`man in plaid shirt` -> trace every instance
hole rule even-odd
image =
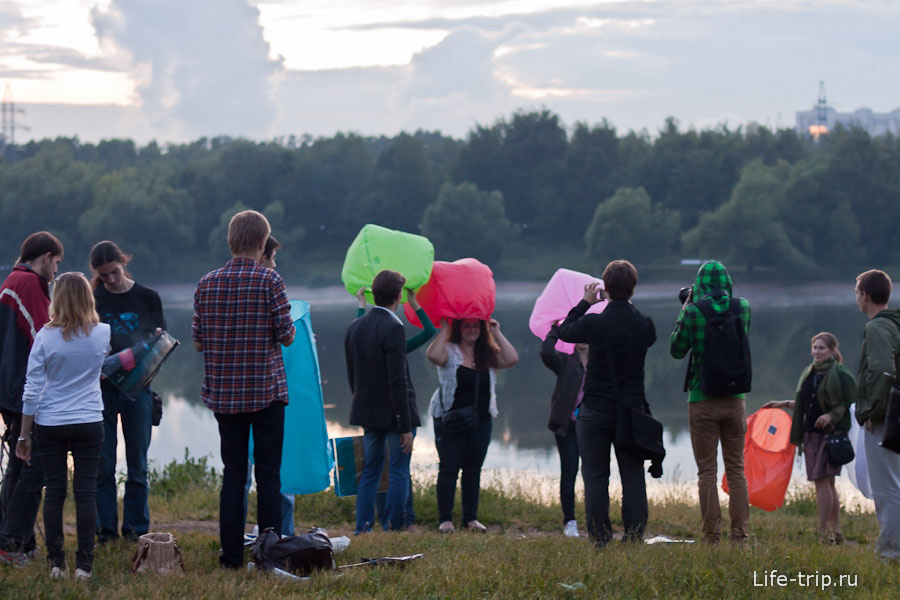
[[[281,528],[280,473],[284,428],[284,411],[288,396],[281,347],[292,344],[295,333],[284,283],[276,272],[259,264],[271,227],[263,214],[249,210],[237,213],[230,221],[227,240],[233,258],[221,268],[209,273],[201,279],[195,291],[192,336],[196,350],[203,353],[205,372],[201,393],[202,400],[215,414],[219,427],[224,468],[220,505],[221,566],[228,568],[241,568],[243,561],[243,536],[244,530],[243,487],[247,477],[249,436],[252,427],[258,498],[258,522],[261,531],[271,526],[277,533]]]
[[[746,428],[746,412],[744,394],[725,397],[707,398],[700,389],[698,370],[704,350],[706,319],[696,304],[705,302],[718,314],[729,310],[732,294],[732,281],[725,267],[717,261],[709,261],[700,267],[694,286],[678,317],[670,341],[670,353],[675,358],[683,358],[690,350],[691,356],[687,377],[689,396],[689,424],[693,451],[698,470],[698,481],[703,540],[712,543],[718,542],[721,536],[721,511],[718,500],[717,481],[717,447],[721,440],[723,460],[730,490],[729,513],[731,523],[730,540],[742,543],[748,536],[749,511],[748,490],[744,472],[743,453]],[[737,310],[745,332],[749,334],[751,312],[749,304],[744,298],[737,298]]]

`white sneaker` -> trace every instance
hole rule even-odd
[[[91,572],[86,571],[80,568],[77,568],[75,572],[75,578],[78,579],[90,579],[92,575]]]
[[[66,574],[65,570],[59,567],[55,566],[50,569],[50,578],[56,580],[64,578]]]
[[[580,537],[577,526],[577,522],[575,520],[571,520],[566,522],[563,530],[564,535],[567,537],[577,538]]]

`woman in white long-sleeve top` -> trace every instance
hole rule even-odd
[[[16,449],[17,456],[26,462],[31,460],[31,430],[34,425],[44,476],[45,492],[43,513],[51,578],[59,578],[65,575],[65,554],[63,550],[62,513],[67,491],[67,455],[71,451],[74,461],[73,487],[76,504],[78,549],[76,555],[76,577],[89,578],[91,574],[97,513],[96,502],[96,478],[103,438],[103,405],[100,387],[100,376],[103,362],[110,348],[110,327],[99,321],[90,284],[82,273],[64,273],[54,286],[50,309],[51,320],[37,333],[29,358],[23,398],[23,421]]]

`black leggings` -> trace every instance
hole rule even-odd
[[[574,490],[579,466],[579,456],[576,429],[576,421],[570,420],[565,436],[555,435],[560,461],[561,474],[560,479],[560,500],[564,517],[564,524],[575,519],[575,494]]]
[[[78,548],[76,555],[77,568],[91,572],[94,554],[94,540],[97,516],[96,495],[96,480],[103,439],[103,422],[54,426],[35,426],[35,433],[39,443],[41,465],[44,473],[45,494],[43,511],[49,564],[65,569],[65,554],[63,550],[63,506],[66,498],[68,477],[67,457],[70,450],[74,460],[74,472],[73,489],[76,505],[76,513]]]

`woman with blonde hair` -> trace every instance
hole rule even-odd
[[[54,287],[50,308],[50,320],[36,335],[29,357],[23,397],[23,417],[21,431],[16,448],[16,456],[28,462],[31,458],[31,431],[34,426],[46,490],[43,511],[51,578],[62,578],[66,573],[62,513],[67,491],[67,456],[70,451],[74,460],[73,488],[76,505],[78,549],[76,555],[76,578],[90,578],[92,569],[96,518],[96,478],[103,438],[103,405],[100,388],[100,375],[103,362],[110,348],[110,327],[99,321],[90,284],[82,273],[69,273],[60,276]]]
[[[828,434],[848,431],[851,426],[849,408],[854,399],[856,385],[853,375],[843,366],[837,337],[828,332],[820,332],[811,338],[811,352],[813,361],[803,372],[798,382],[794,400],[770,401],[762,408],[784,408],[793,410],[790,439],[805,456],[808,480],[815,484],[818,513],[817,535],[820,541],[839,545],[843,540],[839,521],[840,503],[835,486],[835,476],[839,475],[842,467],[829,462],[826,448]]]

